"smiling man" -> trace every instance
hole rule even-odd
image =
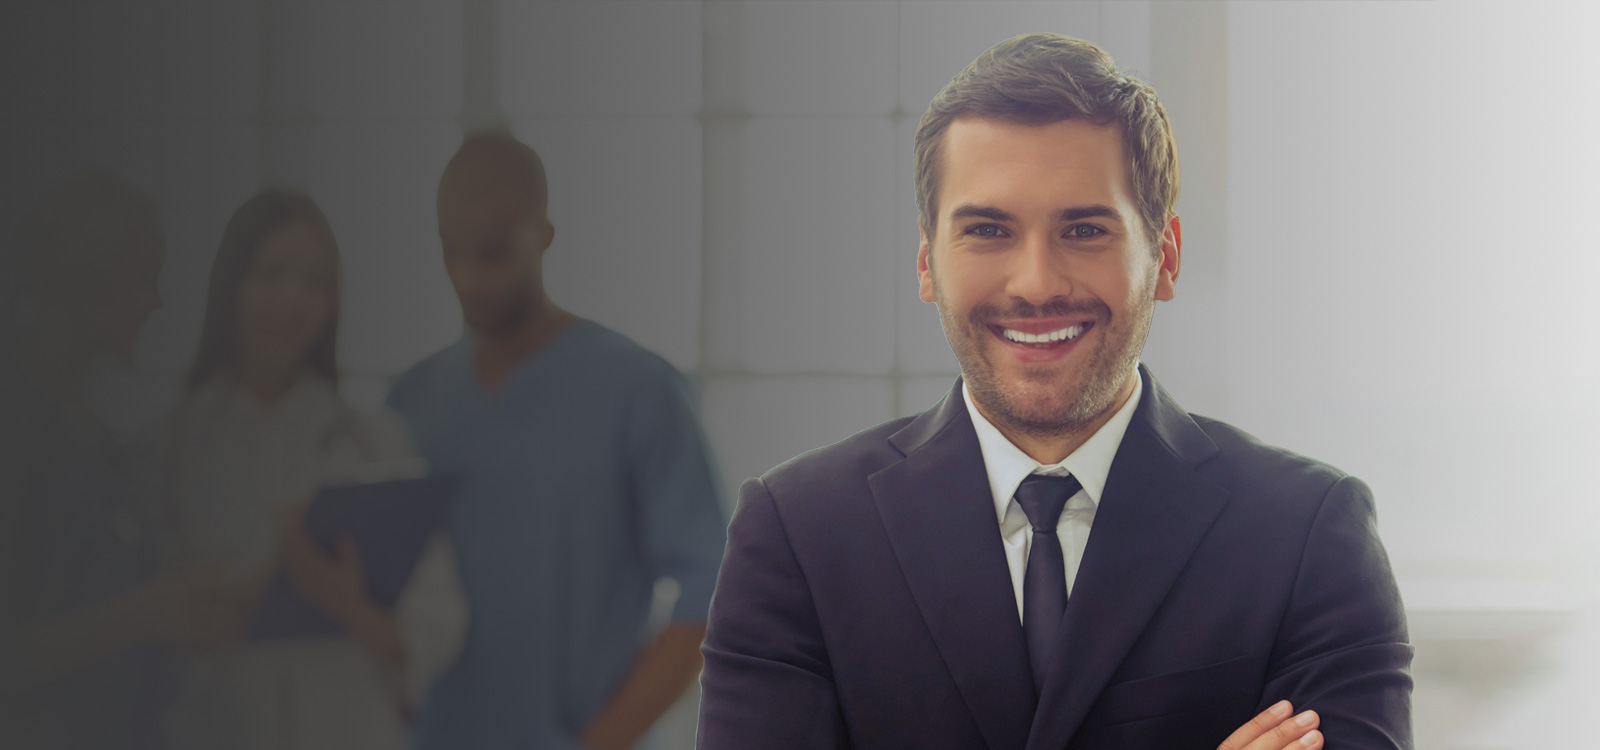
[[[783,464],[742,486],[706,636],[699,746],[704,750],[767,748],[1134,748],[1410,748],[1410,648],[1397,589],[1375,528],[1371,492],[1356,478],[1180,408],[1138,361],[1157,301],[1173,299],[1181,258],[1176,147],[1154,89],[1124,73],[1094,44],[1039,33],[1002,42],[974,61],[935,97],[916,135],[916,190],[922,233],[917,272],[923,300],[935,303],[963,375],[942,402],[921,415],[890,422]]]

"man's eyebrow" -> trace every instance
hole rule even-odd
[[[950,218],[956,220],[967,218],[983,218],[996,221],[1013,222],[1017,219],[1010,213],[996,207],[971,204],[964,204],[953,209]]]
[[[995,221],[1016,222],[1016,216],[998,207],[971,204],[963,204],[952,210],[950,219],[955,220],[971,218],[982,218]],[[1121,222],[1124,217],[1113,207],[1097,204],[1066,208],[1059,212],[1058,219],[1065,222],[1075,221],[1087,218],[1102,217]]]
[[[1096,217],[1105,217],[1118,222],[1122,222],[1122,216],[1117,210],[1109,206],[1096,204],[1063,209],[1058,216],[1061,221],[1067,222]]]

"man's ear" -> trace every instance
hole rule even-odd
[[[925,302],[935,302],[933,283],[931,268],[930,243],[925,229],[919,220],[919,247],[917,259],[917,272],[919,283],[919,295],[921,300]]]
[[[539,251],[541,255],[549,248],[553,241],[554,231],[554,226],[547,218],[541,217],[536,223],[535,228]]]
[[[529,216],[518,222],[513,240],[521,247],[531,251],[540,258],[553,242],[554,228],[546,217],[538,216]]]
[[[1175,285],[1179,274],[1181,259],[1181,223],[1179,217],[1174,216],[1163,231],[1160,240],[1158,263],[1158,274],[1156,282],[1155,299],[1162,301],[1169,301],[1175,297]]]

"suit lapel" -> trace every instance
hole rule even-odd
[[[1192,468],[1218,450],[1213,443],[1141,367],[1146,389],[1112,465],[1077,577],[1027,746],[1029,750],[1058,750],[1068,744],[1088,711],[1140,635],[1229,497],[1226,491],[1199,476]]]
[[[1025,747],[1036,704],[1027,653],[982,455],[958,382],[942,402],[889,439],[907,456],[869,477],[869,483],[890,542],[917,605],[961,695],[991,750],[1019,749]]]

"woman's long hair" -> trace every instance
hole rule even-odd
[[[255,254],[263,240],[274,231],[295,221],[305,221],[332,252],[335,272],[332,289],[332,307],[326,329],[308,354],[306,364],[316,373],[337,386],[336,344],[339,312],[338,249],[331,227],[321,210],[304,194],[273,188],[264,190],[248,200],[235,211],[225,229],[211,269],[205,315],[198,352],[187,380],[187,388],[191,393],[203,385],[234,359],[238,332],[238,313],[239,295]]]

